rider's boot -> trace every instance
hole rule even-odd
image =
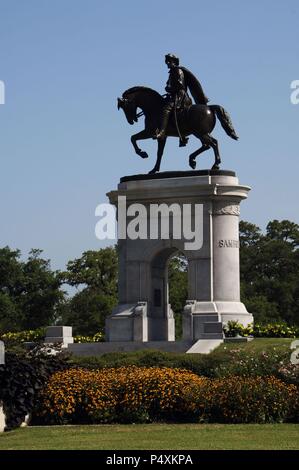
[[[183,136],[182,135],[179,141],[179,147],[185,147],[187,144],[189,139],[187,137]]]

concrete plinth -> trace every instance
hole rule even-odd
[[[254,320],[240,300],[239,257],[239,224],[240,202],[247,197],[250,188],[239,184],[238,179],[233,171],[219,171],[205,170],[191,172],[169,172],[152,175],[140,175],[122,178],[117,190],[108,193],[110,202],[118,207],[118,222],[121,227],[118,244],[119,254],[119,304],[107,320],[106,327],[107,335],[106,339],[110,342],[132,342],[174,341],[174,317],[169,303],[167,269],[169,259],[180,250],[188,260],[189,299],[186,304],[183,314],[183,340],[192,343],[200,339],[220,341],[223,337],[222,325],[234,319],[246,326]],[[172,216],[169,228],[169,237],[164,224],[167,218],[152,210],[153,205],[161,206],[166,204]],[[125,238],[127,232],[132,226],[139,227],[139,235],[132,239]],[[190,228],[186,224],[186,216],[190,213]],[[194,241],[190,241],[189,231],[194,231]],[[177,232],[177,226],[181,226],[180,236]],[[154,233],[159,233],[155,238],[151,237]],[[135,219],[138,214],[138,225]]]
[[[67,346],[68,344],[73,343],[72,331],[72,327],[68,326],[51,326],[46,328],[46,334],[44,342],[46,344],[56,344],[58,343],[64,345],[62,346]]]

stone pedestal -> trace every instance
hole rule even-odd
[[[69,344],[73,343],[72,331],[72,327],[68,326],[51,326],[46,328],[46,334],[44,342],[46,344],[63,344],[61,345],[66,346]]]
[[[124,231],[138,214],[140,223],[147,223],[147,238],[143,230],[142,238],[130,239],[120,238],[118,242],[119,254],[119,304],[106,322],[107,341],[174,341],[174,320],[168,296],[167,262],[178,250],[186,256],[189,266],[188,272],[189,296],[183,314],[183,340],[194,342],[200,339],[223,339],[222,326],[230,320],[236,320],[245,325],[252,322],[253,318],[240,301],[239,256],[239,225],[240,202],[247,197],[250,188],[239,184],[238,179],[233,171],[221,171],[205,170],[187,172],[167,172],[154,175],[138,175],[122,178],[117,190],[108,193],[110,202],[118,207],[118,218],[123,216],[123,208],[128,211],[127,217],[122,226],[121,236],[124,237]],[[180,237],[170,222],[170,236],[159,231],[157,239],[149,239],[150,226],[155,233],[154,228],[163,226],[163,221],[159,220],[159,215],[151,217],[151,204],[166,204],[173,214],[173,222],[181,222],[182,229]],[[202,244],[191,243],[186,229],[186,220],[183,215],[188,213],[188,206],[191,212],[191,228],[196,223],[195,214],[201,215],[200,224],[197,228],[196,237],[198,242],[202,237]],[[135,204],[142,204],[145,209],[141,211]],[[118,196],[122,197],[120,205]]]

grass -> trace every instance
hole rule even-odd
[[[290,338],[255,338],[254,340],[243,343],[229,342],[223,343],[217,347],[214,351],[210,353],[210,356],[218,357],[222,356],[225,360],[225,356],[232,350],[238,349],[242,351],[246,352],[251,355],[254,354],[259,354],[264,351],[264,352],[269,353],[274,351],[278,353],[291,352],[290,346],[294,339]]]
[[[244,343],[223,343],[217,348],[217,352],[223,352],[228,351],[231,349],[235,349],[239,348],[250,353],[254,352],[258,352],[272,350],[275,348],[276,350],[283,351],[290,350],[290,346],[294,339],[292,338],[255,338],[255,340]]]
[[[299,450],[299,426],[295,424],[274,424],[260,425],[256,424],[234,425],[212,424],[148,424],[146,425],[109,425],[30,427],[20,429],[0,435],[0,450],[147,450],[264,450]]]

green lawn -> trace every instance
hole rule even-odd
[[[283,450],[299,449],[299,425],[293,424],[260,425],[252,424],[245,425],[195,424],[149,424],[147,425],[116,425],[29,427],[20,429],[0,435],[0,450],[73,450],[77,449],[100,450],[165,450],[169,449],[180,450],[239,450],[247,449],[254,450]]]
[[[296,340],[292,338],[256,338],[252,341],[250,341],[243,343],[238,343],[234,342],[226,343],[221,344],[215,351],[219,352],[223,352],[228,351],[231,349],[241,349],[245,351],[252,352],[258,352],[272,350],[272,352],[274,348],[279,351],[283,351],[290,350],[291,343]]]

